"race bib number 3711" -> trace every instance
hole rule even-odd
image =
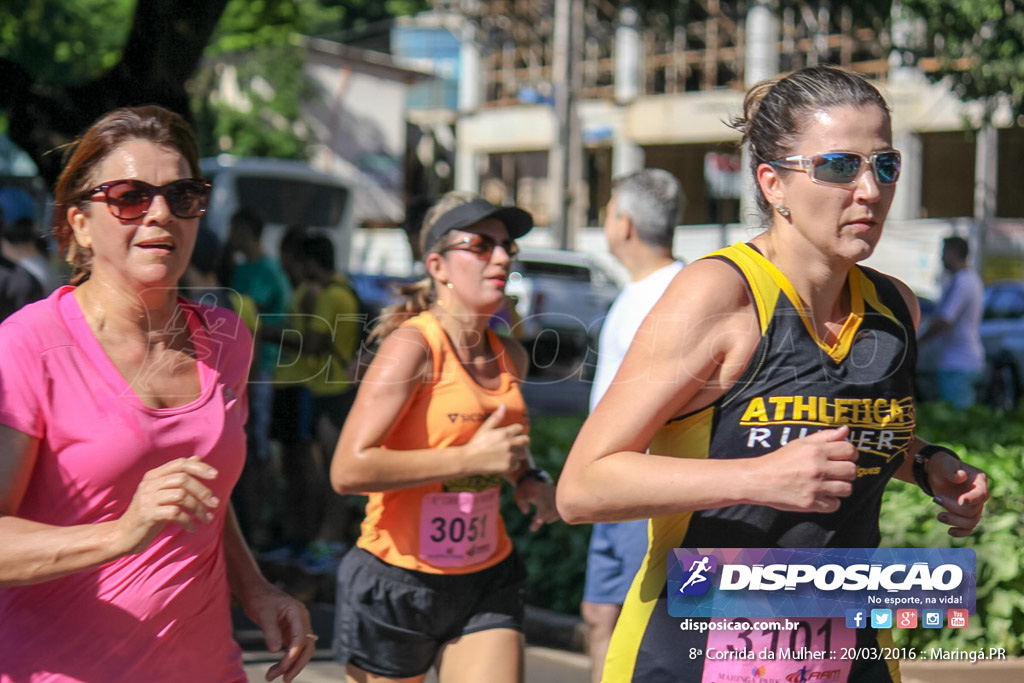
[[[710,619],[702,679],[702,683],[720,683],[724,681],[848,681],[852,662],[838,655],[855,647],[855,631],[846,628],[842,619],[812,618],[781,622],[762,622],[746,618]]]

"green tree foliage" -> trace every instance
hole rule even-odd
[[[582,598],[591,525],[570,525],[560,522],[544,526],[536,532],[529,531],[530,517],[521,513],[513,500],[513,491],[508,487],[503,487],[503,516],[509,534],[522,557],[527,570],[526,599],[528,603],[572,615],[578,614]],[[537,465],[545,469],[557,480],[569,450],[583,422],[583,417],[545,417],[531,420],[531,451]]]
[[[948,404],[925,403],[918,409],[918,434],[928,441],[950,447],[966,461],[983,469],[988,474],[991,496],[981,523],[975,533],[963,540],[948,536],[947,527],[936,519],[939,509],[926,498],[916,486],[897,481],[890,483],[883,500],[880,528],[883,547],[966,547],[975,550],[977,561],[976,615],[972,617],[967,629],[944,629],[938,632],[925,629],[893,629],[899,646],[937,647],[964,651],[1003,646],[1012,657],[1024,653],[1024,538],[1024,495],[1021,484],[1024,479],[1024,412],[1000,413],[977,407],[964,411],[953,410]]]
[[[230,0],[190,87],[196,130],[202,155],[211,155],[227,152],[240,156],[265,156],[304,159],[313,140],[309,126],[302,121],[300,102],[314,95],[315,87],[302,73],[304,57],[294,38],[310,28],[319,28],[337,21],[340,13],[324,11],[317,1],[265,0]],[[224,87],[236,95],[226,99],[221,91]]]
[[[51,184],[59,173],[60,156],[50,152],[71,140],[100,115],[118,106],[157,102],[192,119],[193,106],[199,112],[197,130],[207,152],[221,151],[224,142],[235,152],[291,157],[304,157],[310,136],[298,115],[298,102],[308,94],[308,85],[300,78],[303,56],[295,42],[296,35],[322,35],[427,8],[425,0],[95,0],[4,0],[0,5],[0,128],[35,160],[42,174]],[[226,109],[211,97],[217,74],[198,68],[202,59],[236,65],[248,105]]]
[[[939,60],[939,69],[928,75],[934,80],[949,78],[956,94],[964,101],[987,100],[1002,95],[1009,96],[1015,117],[1024,116],[1024,0],[903,0],[903,6],[924,21],[928,36],[928,51],[933,50]]]
[[[229,0],[215,34],[206,51],[207,57],[268,47],[280,47],[291,45],[295,34],[317,34],[334,29],[341,23],[343,13],[340,7],[329,7],[329,2],[320,0]]]
[[[206,60],[192,82],[193,107],[201,150],[204,156],[227,152],[240,156],[263,156],[306,159],[316,139],[313,127],[304,119],[300,104],[314,101],[319,95],[313,82],[302,74],[305,55],[297,40],[300,35],[322,35],[357,29],[375,21],[393,18],[396,12],[414,12],[424,8],[425,3],[406,0],[353,2],[349,0],[230,0],[206,53]],[[227,100],[217,94],[226,78],[233,79],[238,96]]]
[[[98,77],[117,63],[131,27],[135,2],[131,0],[78,0],[58,2],[53,0],[5,0],[0,11],[0,57],[20,64],[35,80],[53,84],[80,84]]]
[[[330,33],[337,32],[341,35],[355,36],[368,30],[372,25],[387,21],[395,17],[413,15],[430,9],[433,3],[429,0],[320,0],[320,4],[327,10],[335,10],[340,12],[340,19],[336,26],[320,31],[312,30],[310,34],[326,34],[326,37],[332,37]]]
[[[919,405],[917,433],[926,440],[948,446],[968,462],[985,470],[989,478],[991,497],[981,524],[972,536],[960,540],[947,535],[948,526],[935,519],[941,510],[914,485],[894,480],[888,485],[883,501],[880,523],[882,546],[917,548],[969,547],[977,556],[977,612],[966,629],[893,629],[899,646],[920,648],[939,647],[964,651],[1003,646],[1012,657],[1024,654],[1024,527],[1024,412],[1004,413],[977,407],[961,412],[939,402]],[[526,590],[528,603],[575,615],[579,611],[591,525],[568,525],[560,522],[530,533],[527,519],[518,511],[506,489],[503,511],[507,527],[528,568]],[[584,418],[535,418],[531,431],[532,452],[538,463],[557,476]]]
[[[192,101],[197,138],[202,156],[230,153],[239,156],[263,156],[280,158],[305,159],[314,140],[313,132],[303,119],[300,103],[317,96],[315,85],[302,75],[303,51],[297,46],[287,45],[279,46],[268,45],[251,48],[242,53],[225,54],[220,59],[207,61],[197,73],[191,85]],[[217,91],[225,77],[232,79],[238,89],[237,100],[225,100]]]
[[[194,72],[227,0],[135,0],[8,0],[0,5],[0,28],[3,38],[0,50],[0,104],[11,140],[31,156],[45,179],[52,184],[60,171],[60,155],[51,153],[73,139],[101,114],[122,105],[159,104],[190,117],[185,83]]]

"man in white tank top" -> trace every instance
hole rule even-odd
[[[684,200],[678,179],[662,169],[646,169],[616,179],[611,200],[607,204],[604,231],[610,252],[629,270],[631,279],[611,307],[602,327],[598,349],[598,361],[590,398],[590,411],[594,409],[612,382],[639,326],[683,264],[672,257],[672,240]],[[596,523],[592,532],[583,602],[580,610],[589,627],[589,650],[593,682],[600,682],[605,654],[628,589],[645,555],[647,544],[647,520],[629,522]]]

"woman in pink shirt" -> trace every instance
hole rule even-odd
[[[312,656],[315,641],[305,606],[270,585],[262,576],[239,531],[228,497],[243,465],[245,451],[246,381],[253,345],[245,327],[232,312],[188,302],[177,294],[177,283],[189,261],[211,186],[199,177],[197,148],[187,123],[173,112],[154,106],[116,110],[98,120],[77,143],[56,186],[55,232],[72,268],[72,284],[10,316],[0,328],[0,606],[0,682],[41,681],[245,681],[240,649],[233,639],[230,611],[232,595],[263,630],[269,649],[285,653],[266,676],[291,681]]]

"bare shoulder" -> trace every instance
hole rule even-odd
[[[670,390],[673,395],[664,402],[673,405],[675,415],[711,404],[732,385],[747,365],[760,339],[760,330],[752,299],[742,276],[729,264],[717,259],[704,259],[688,265],[679,272],[639,329],[618,374],[625,380],[658,378],[659,384],[666,385],[666,378],[672,378]],[[628,400],[643,400],[638,395]],[[638,388],[643,382],[633,382]]]
[[[919,327],[920,321],[920,305],[917,296],[907,284],[897,278],[889,275],[884,275],[896,288],[904,300],[913,319],[915,328]]]
[[[673,279],[665,293],[652,310],[652,315],[656,315],[660,324],[667,324],[672,321],[687,326],[720,324],[733,315],[747,315],[752,313],[752,301],[744,279],[730,264],[718,259],[701,259],[684,267]]]
[[[374,359],[364,379],[365,383],[384,382],[390,383],[421,379],[430,369],[431,355],[429,343],[418,328],[411,326],[404,326],[396,329],[384,338],[375,354]]]

